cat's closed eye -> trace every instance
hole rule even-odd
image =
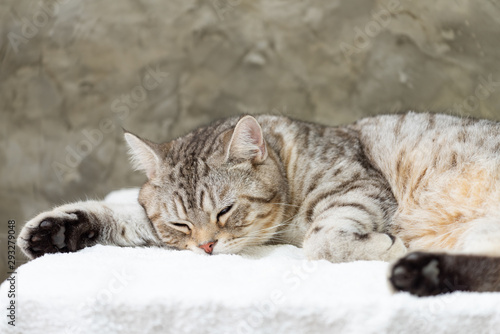
[[[173,227],[175,229],[187,234],[191,233],[191,227],[189,224],[181,222],[172,222],[168,224]]]
[[[230,205],[226,207],[219,212],[217,216],[217,221],[219,222],[221,217],[228,213],[232,208],[233,206],[234,205]]]

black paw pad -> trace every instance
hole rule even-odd
[[[46,217],[37,227],[31,227],[29,237],[26,241],[27,243],[27,251],[34,257],[39,257],[46,253],[69,252],[73,252],[96,243],[99,232],[89,215],[82,212],[78,211],[70,213],[63,218],[55,217]]]
[[[392,268],[389,280],[396,290],[401,291],[406,291],[419,296],[425,296],[436,295],[442,293],[450,292],[449,286],[447,287],[443,278],[445,277],[441,263],[444,254],[422,253],[416,252],[409,254],[396,262]]]

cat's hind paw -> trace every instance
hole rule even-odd
[[[444,254],[427,253],[419,252],[413,252],[398,260],[391,268],[389,280],[393,288],[397,291],[406,291],[418,296],[430,296],[450,292],[454,290],[450,284],[447,284],[447,280],[443,274],[442,261]]]
[[[32,259],[43,255],[47,253],[68,252],[73,252],[92,245],[96,244],[100,230],[91,222],[91,218],[88,213],[76,210],[68,212],[57,210],[42,213],[26,223],[19,236],[17,242],[18,245],[28,257]]]

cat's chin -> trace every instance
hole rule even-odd
[[[214,253],[210,254],[208,254],[204,251],[201,249],[197,247],[193,246],[193,247],[187,249],[197,254],[202,255],[215,255]]]

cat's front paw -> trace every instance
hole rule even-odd
[[[18,238],[17,244],[29,258],[34,258],[39,257],[47,253],[68,252],[73,252],[92,245],[96,244],[100,232],[96,225],[92,223],[89,214],[78,210],[67,212],[57,209],[53,211],[42,213],[25,224]]]
[[[446,284],[447,280],[443,274],[442,261],[444,254],[427,253],[419,252],[413,252],[397,261],[391,268],[389,280],[396,291],[406,291],[418,296],[430,296],[453,291],[451,284]]]

